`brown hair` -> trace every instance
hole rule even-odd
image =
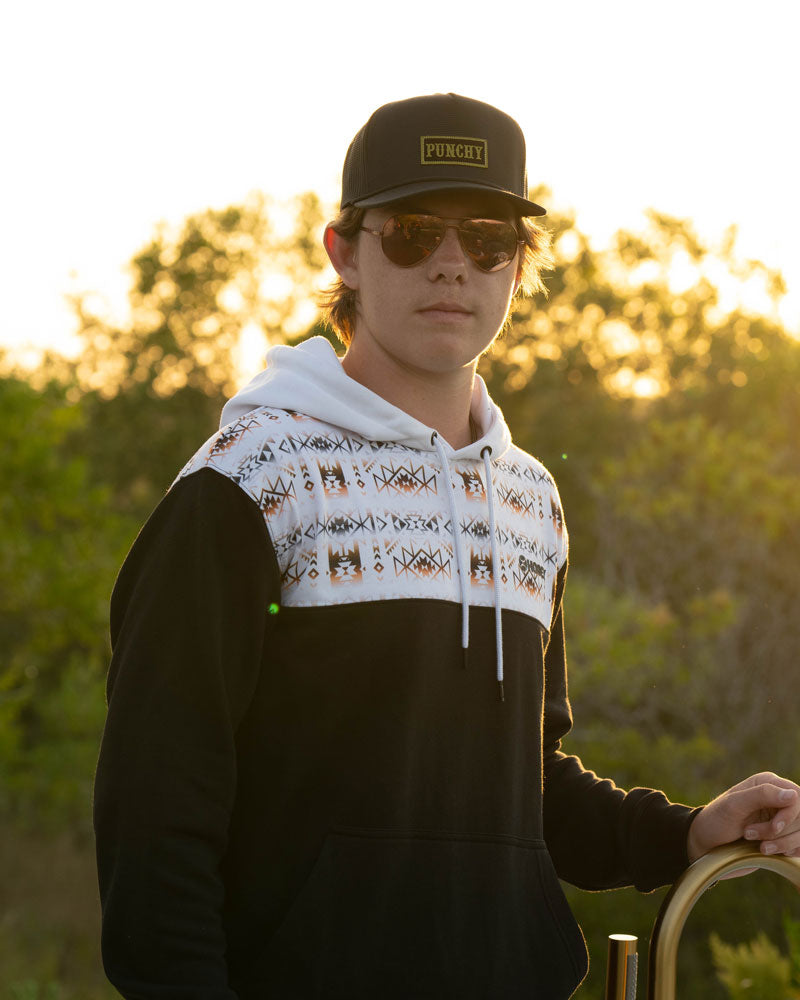
[[[527,217],[518,217],[516,221],[520,239],[523,244],[520,283],[517,293],[532,295],[538,292],[548,293],[540,272],[553,267],[555,259],[551,247],[552,239],[549,231]],[[318,295],[318,303],[323,311],[323,319],[333,330],[344,345],[348,346],[354,336],[358,302],[357,290],[349,288],[339,276]],[[350,206],[341,211],[330,224],[331,228],[348,241],[356,240],[367,209]]]

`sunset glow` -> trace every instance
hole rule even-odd
[[[460,58],[473,25],[431,5],[406,4],[403,22],[393,28],[392,51],[403,59],[375,63],[376,41],[364,3],[348,4],[349,18],[324,5],[278,10],[238,0],[220,14],[185,2],[112,6],[81,0],[77,4],[49,10],[46,34],[37,8],[18,4],[10,18],[0,70],[5,92],[19,95],[1,124],[8,156],[0,189],[5,236],[0,264],[7,285],[0,343],[23,351],[27,344],[73,352],[75,323],[64,297],[73,290],[94,290],[106,316],[121,323],[126,312],[127,263],[163,220],[176,225],[189,212],[241,202],[256,189],[280,198],[314,188],[333,211],[343,155],[351,136],[380,103],[418,93],[452,90],[494,103],[517,117],[528,139],[529,182],[551,187],[553,208],[576,210],[578,225],[600,247],[618,227],[641,229],[648,206],[692,222],[706,239],[719,240],[729,224],[737,223],[740,251],[784,272],[789,290],[778,311],[788,328],[800,332],[800,258],[796,238],[800,214],[793,132],[797,9],[788,3],[765,3],[755,20],[745,4],[671,4],[668,10],[626,1],[607,5],[573,2],[538,9],[514,1],[481,27],[480,76],[472,60]],[[755,310],[775,309],[756,279],[723,290],[726,302],[739,299]],[[508,30],[520,23],[537,25],[529,59],[508,59]],[[676,290],[692,279],[690,262],[676,257],[669,272]],[[430,59],[430,46],[415,45],[423,17],[426,37],[442,39],[441,58]],[[336,57],[344,29],[353,58]]]

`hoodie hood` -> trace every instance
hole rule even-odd
[[[492,401],[481,377],[476,374],[470,410],[481,434],[478,440],[457,451],[435,434],[434,429],[422,423],[348,376],[329,341],[318,335],[294,347],[278,345],[267,350],[265,368],[224,405],[219,426],[224,426],[257,408],[270,407],[298,412],[360,435],[368,440],[392,442],[423,451],[437,451],[434,436],[450,458],[480,460],[488,446],[493,462],[501,457],[511,446],[511,435],[500,410]]]

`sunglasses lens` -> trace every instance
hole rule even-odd
[[[418,263],[431,254],[439,245],[446,230],[444,221],[435,216],[416,214],[400,214],[387,219],[382,231],[381,245],[384,253],[389,260],[401,267],[407,267]]]
[[[459,234],[463,249],[480,269],[489,272],[500,270],[512,260],[517,250],[518,234],[512,225],[503,221],[486,219],[467,219],[462,222],[459,228]]]
[[[447,230],[447,222],[439,216],[405,213],[393,216],[386,221],[382,229],[381,244],[386,257],[399,267],[409,267],[419,263],[435,251],[442,241]],[[502,269],[513,259],[517,249],[518,235],[511,223],[492,219],[464,219],[457,227],[460,242],[463,249],[481,270],[488,272]]]

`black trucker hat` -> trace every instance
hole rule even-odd
[[[522,216],[542,216],[547,210],[528,199],[524,136],[518,124],[508,115],[488,104],[450,93],[418,97],[386,104],[375,111],[354,138],[347,152],[343,169],[341,206],[373,207],[415,194],[441,190],[467,189],[503,195]]]

